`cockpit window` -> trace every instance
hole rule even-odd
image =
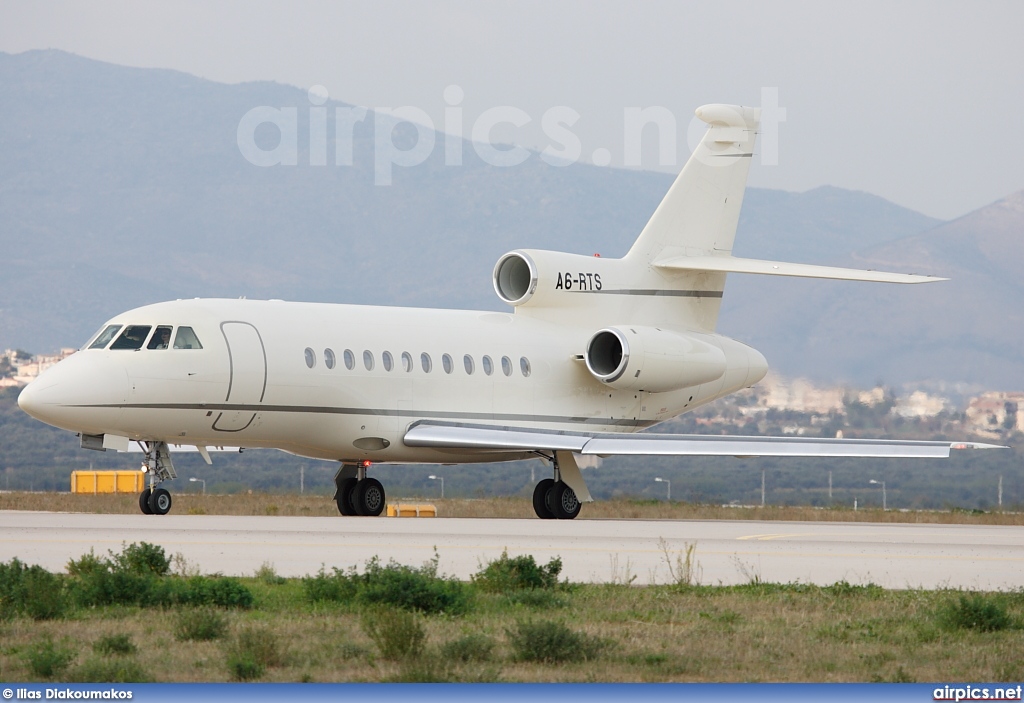
[[[178,328],[175,338],[173,348],[176,349],[201,349],[203,348],[192,328],[187,326],[182,326]]]
[[[90,349],[101,349],[107,346],[121,328],[121,325],[108,325],[102,331],[88,347]]]
[[[112,350],[136,350],[140,349],[148,336],[152,326],[146,325],[131,325],[126,327],[124,331],[113,343],[110,348]]]
[[[157,327],[152,337],[147,345],[147,349],[154,350],[164,350],[170,348],[172,326],[162,326]]]

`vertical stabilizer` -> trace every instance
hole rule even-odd
[[[699,107],[695,114],[709,125],[707,132],[630,250],[624,258],[631,262],[648,264],[669,258],[684,256],[728,255],[732,249],[758,127],[760,109],[718,104]]]

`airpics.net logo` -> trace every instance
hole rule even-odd
[[[308,90],[309,105],[301,108],[308,115],[301,115],[299,106],[261,106],[251,109],[241,118],[237,130],[237,146],[247,162],[260,167],[300,165],[300,153],[309,166],[354,166],[357,126],[372,127],[372,154],[375,185],[391,185],[395,168],[410,168],[428,161],[441,139],[445,167],[462,166],[465,148],[468,144],[482,162],[497,167],[517,166],[535,157],[554,167],[579,163],[584,158],[581,138],[572,130],[582,115],[569,106],[554,106],[543,112],[539,125],[547,145],[535,152],[515,144],[497,143],[493,136],[502,130],[521,129],[533,123],[533,116],[518,107],[503,105],[484,110],[471,122],[466,140],[463,88],[453,84],[443,90],[444,112],[442,131],[438,133],[433,119],[425,110],[413,106],[368,108],[356,106],[336,106],[331,112],[326,104],[329,97],[327,89],[317,84]],[[657,164],[662,167],[677,166],[679,122],[673,112],[662,106],[623,108],[622,165],[633,169],[643,166],[644,138],[657,138]],[[786,121],[786,108],[780,107],[777,87],[761,88],[759,144],[756,155],[761,165],[778,165],[779,125]],[[709,124],[694,115],[686,126],[686,142],[692,154],[697,148]],[[590,152],[589,161],[598,166],[610,166],[613,153],[602,146]],[[308,121],[308,151],[299,148],[300,120]],[[736,124],[743,124],[743,116],[736,114]]]

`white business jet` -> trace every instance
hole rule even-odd
[[[78,352],[41,375],[19,395],[21,409],[45,422],[80,434],[83,448],[127,450],[131,441],[143,448],[150,486],[139,496],[142,513],[167,514],[173,501],[161,483],[175,477],[170,448],[194,445],[209,463],[209,449],[228,447],[275,448],[302,456],[339,462],[335,499],[341,515],[380,515],[386,502],[384,487],[367,473],[374,463],[470,463],[542,458],[550,463],[554,473],[537,484],[532,502],[539,518],[573,519],[591,497],[573,455],[948,457],[950,449],[992,446],[974,443],[675,435],[637,432],[758,382],[768,370],[765,358],[752,348],[714,332],[728,272],[912,284],[943,280],[931,277],[736,258],[731,253],[758,127],[759,109],[708,104],[695,112],[708,126],[706,134],[628,253],[620,260],[537,250],[515,250],[500,257],[492,273],[495,292],[515,313],[213,299],[166,302],[134,309],[114,317]]]

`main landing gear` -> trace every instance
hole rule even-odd
[[[162,482],[176,478],[167,443],[162,441],[144,442],[145,459],[141,469],[148,477],[149,486],[139,495],[139,507],[143,514],[165,515],[170,511],[172,504],[171,494],[166,489],[158,487]]]
[[[536,515],[542,519],[575,519],[580,512],[582,505],[575,492],[568,484],[562,481],[562,474],[559,461],[559,451],[552,456],[554,478],[544,479],[537,483],[533,496],[533,505]]]
[[[377,479],[366,477],[366,470],[371,466],[371,461],[362,461],[358,465],[348,464],[343,464],[335,477],[336,491],[335,498],[340,514],[347,516],[379,516],[383,511],[386,504],[386,494],[383,486]]]

